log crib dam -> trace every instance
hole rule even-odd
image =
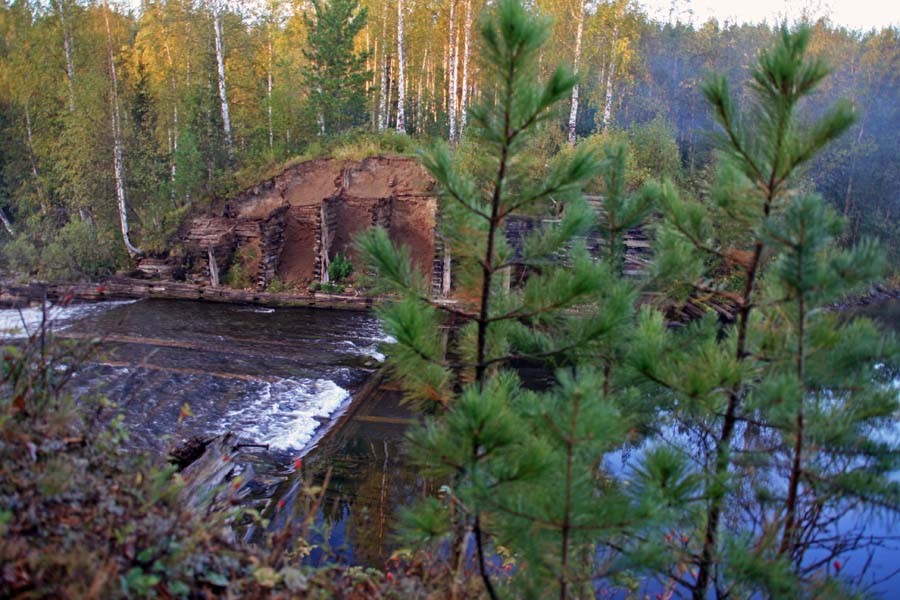
[[[395,242],[407,246],[422,273],[429,273],[433,266],[435,253],[436,195],[434,181],[414,158],[380,156],[357,161],[330,159],[311,160],[287,168],[280,174],[248,189],[231,199],[215,199],[209,208],[189,215],[174,240],[168,256],[143,258],[137,268],[144,276],[214,286],[220,282],[240,282],[239,286],[265,290],[276,278],[288,287],[303,290],[315,281],[327,281],[329,264],[339,254],[358,264],[353,247],[353,236],[360,231],[376,225],[384,227]]]

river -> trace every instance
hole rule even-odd
[[[391,533],[396,509],[434,491],[434,485],[409,468],[403,432],[416,417],[399,404],[399,392],[383,385],[351,415],[344,415],[352,396],[375,371],[383,357],[379,345],[387,339],[372,313],[292,308],[279,309],[182,301],[143,300],[51,308],[50,313],[57,335],[79,339],[98,337],[104,341],[94,361],[80,368],[73,382],[75,394],[101,393],[117,404],[136,448],[163,453],[177,438],[234,431],[247,442],[269,446],[250,453],[258,479],[247,501],[271,520],[270,530],[282,526],[299,494],[300,482],[292,461],[302,455],[306,480],[319,482],[327,470],[332,471],[326,501],[319,515],[316,541],[329,550],[315,550],[309,561],[335,560],[380,568],[396,546]],[[0,310],[0,332],[9,339],[37,326],[43,316],[39,309]],[[900,332],[900,301],[875,304],[860,311]],[[873,564],[876,574],[885,575],[900,566],[900,551],[893,547],[877,551]],[[900,577],[893,577],[875,588],[884,597],[900,597]],[[892,534],[893,522],[872,522],[872,533]],[[178,425],[180,412],[187,403],[194,415]],[[246,537],[263,541],[267,531],[247,530]],[[331,428],[333,434],[321,439],[322,433]]]

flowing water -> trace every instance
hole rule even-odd
[[[375,318],[368,313],[304,309],[280,309],[166,300],[144,300],[51,308],[46,312],[58,336],[80,339],[100,338],[100,351],[90,363],[79,368],[73,382],[75,394],[101,393],[115,403],[124,416],[134,447],[159,451],[166,449],[174,436],[208,435],[232,431],[248,442],[268,445],[273,453],[300,454],[318,428],[339,410],[383,358],[377,347],[384,337]],[[38,309],[0,311],[0,328],[6,337],[21,336],[39,326],[44,312]],[[179,414],[186,403],[195,416],[179,423]]]

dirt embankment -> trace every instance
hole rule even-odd
[[[374,225],[384,226],[396,243],[408,246],[417,266],[426,274],[430,273],[434,259],[434,236],[436,205],[434,182],[415,159],[402,157],[374,157],[359,161],[327,159],[312,160],[288,168],[279,175],[250,188],[233,198],[212,202],[213,208],[190,215],[175,240],[170,257],[143,259],[140,269],[148,276],[200,283],[211,282],[211,264],[222,280],[241,281],[247,286],[264,289],[276,278],[291,287],[301,289],[324,278],[329,263],[339,254],[356,259],[352,241],[355,234]]]

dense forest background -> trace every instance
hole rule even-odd
[[[286,161],[326,154],[410,150],[437,137],[465,147],[466,109],[483,94],[477,25],[486,0],[263,0],[254,3],[223,0],[143,0],[138,7],[83,0],[0,0],[0,192],[7,268],[48,277],[77,277],[111,272],[127,264],[129,255],[164,252],[167,240],[192,205],[250,184]],[[685,192],[703,198],[712,174],[711,118],[699,86],[710,71],[724,73],[732,83],[745,82],[759,49],[772,45],[776,24],[686,24],[673,15],[667,24],[651,20],[634,1],[534,0],[535,7],[552,20],[552,38],[538,60],[544,77],[560,62],[572,66],[581,78],[571,97],[544,126],[533,151],[539,166],[573,143],[629,142],[629,166],[636,184],[652,175],[672,177]],[[896,28],[858,33],[821,20],[812,24],[811,52],[834,68],[823,89],[803,108],[813,119],[840,97],[850,101],[860,116],[854,127],[809,167],[805,177],[849,222],[847,238],[879,236],[895,259],[900,257],[900,36]]]

